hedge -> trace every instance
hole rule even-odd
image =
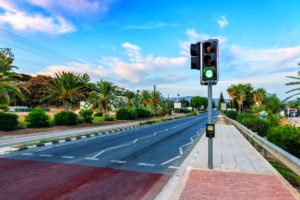
[[[137,113],[137,118],[148,118],[152,116],[152,114],[149,110],[141,108],[137,108],[139,109],[135,109],[136,115]]]
[[[57,125],[73,125],[78,123],[79,122],[77,114],[72,112],[71,112],[64,111],[60,112],[54,115],[54,124]]]
[[[0,112],[0,130],[7,131],[13,130],[17,128],[18,124],[18,116],[15,114],[8,113],[4,113]]]
[[[132,120],[137,118],[137,112],[136,114],[135,110],[126,108],[122,109],[121,109],[117,111],[116,115],[116,119],[121,120]]]
[[[238,112],[234,110],[229,110],[225,112],[225,115],[230,118],[234,120],[236,120],[237,116],[238,116]]]
[[[90,109],[82,109],[84,110],[80,110],[79,114],[83,121],[87,123],[92,123],[93,117],[93,111]]]
[[[27,126],[30,127],[48,127],[50,124],[50,119],[49,115],[47,115],[43,109],[35,108],[29,114],[25,116],[25,122],[27,122]]]

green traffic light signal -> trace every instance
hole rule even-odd
[[[204,41],[201,44],[201,84],[207,85],[210,82],[216,83],[218,80],[218,40],[216,39],[212,39]]]

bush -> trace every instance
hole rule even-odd
[[[93,115],[97,117],[102,117],[103,116],[103,112],[97,112]]]
[[[79,114],[81,118],[82,118],[84,122],[88,123],[92,123],[93,117],[92,118],[93,114],[93,111],[90,109],[83,109],[85,110],[80,110]]]
[[[268,131],[270,127],[270,124],[266,121],[255,117],[255,115],[246,113],[242,113],[244,114],[239,114],[236,120],[245,126],[253,131],[258,133],[259,135],[263,137],[266,136]]]
[[[175,111],[177,113],[188,113],[193,112],[187,109],[180,109],[176,108]]]
[[[135,109],[136,115],[137,113],[137,118],[148,118],[152,116],[152,114],[149,110],[141,108],[137,108],[139,109]]]
[[[48,127],[50,124],[50,119],[49,115],[46,114],[44,110],[37,108],[35,109],[33,109],[29,114],[25,116],[25,122],[27,122],[28,127]]]
[[[114,121],[116,119],[114,117],[110,116],[106,116],[104,119],[104,121]]]
[[[18,125],[18,116],[16,114],[6,113],[1,113],[0,111],[0,130],[7,131],[16,129]]]
[[[299,158],[300,156],[300,131],[298,128],[288,125],[290,126],[284,126],[274,127],[269,130],[267,135],[267,139],[274,144],[287,151],[295,156]]]
[[[124,108],[126,109],[121,109],[117,111],[116,116],[117,119],[120,120],[132,120],[137,118],[137,112],[136,114],[135,110],[131,109]]]
[[[225,112],[225,115],[230,118],[234,120],[236,120],[238,115],[238,112],[234,110],[229,110]]]
[[[76,114],[72,112],[63,111],[61,112],[60,112],[54,115],[54,124],[57,125],[73,125],[78,123],[78,118],[77,114]]]
[[[7,105],[4,105],[0,104],[0,110],[3,112],[7,112],[9,109]]]

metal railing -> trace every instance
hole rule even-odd
[[[250,141],[256,149],[261,148],[262,150],[263,155],[267,160],[269,154],[276,159],[282,163],[292,171],[299,176],[300,176],[300,159],[292,155],[286,151],[277,146],[270,142],[266,139],[260,136],[256,133],[246,127],[234,120],[229,118],[226,116],[224,116],[226,120],[227,120],[233,124],[246,138],[246,139]]]

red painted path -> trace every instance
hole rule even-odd
[[[253,174],[247,173],[225,172],[217,171],[195,170],[191,170],[188,180],[182,194],[181,195],[180,200],[298,200],[287,187],[283,181],[277,175],[273,174]]]
[[[116,200],[133,199],[153,199],[170,177],[166,175],[149,173],[126,171],[105,168],[93,167],[69,164],[42,162],[38,161],[5,159],[0,159],[0,200],[31,200],[74,199],[78,200],[85,199],[95,199],[100,200],[112,199]]]

